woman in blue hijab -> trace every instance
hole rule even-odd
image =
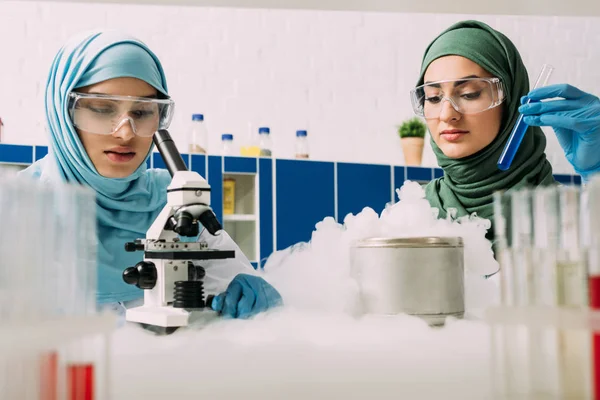
[[[159,59],[145,44],[134,38],[119,32],[86,32],[74,37],[60,49],[51,66],[45,93],[45,108],[50,138],[49,154],[25,170],[20,174],[47,182],[65,181],[92,187],[97,193],[98,267],[97,301],[99,305],[126,305],[143,297],[143,291],[123,281],[122,274],[124,269],[142,260],[141,252],[125,252],[124,244],[144,237],[150,226],[166,203],[166,189],[172,178],[166,169],[147,169],[146,162],[153,149],[152,137],[156,130],[168,128],[173,114],[174,103],[169,97],[165,75]],[[210,247],[225,250],[235,250],[236,259],[212,261],[206,264],[205,293],[219,294],[213,302],[213,309],[225,315],[236,318],[245,318],[280,304],[281,298],[278,292],[263,279],[254,275],[252,266],[226,232],[214,237],[204,230],[199,239],[207,242]]]

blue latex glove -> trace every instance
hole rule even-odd
[[[581,175],[584,181],[588,180],[591,175],[600,171],[600,102],[599,98],[567,84],[559,84],[546,86],[532,90],[528,95],[522,98],[519,110],[524,116],[523,121],[531,126],[549,126],[553,128],[560,144],[564,151],[567,159],[573,166],[577,173]],[[541,100],[557,98],[562,99],[552,101],[540,102]],[[523,105],[528,98],[533,102]]]
[[[212,304],[212,309],[227,317],[235,318],[246,319],[269,309],[283,304],[282,298],[276,289],[263,279],[259,277],[246,274],[238,274],[229,285],[225,292],[214,297]]]

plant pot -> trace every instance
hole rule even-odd
[[[424,138],[414,137],[408,137],[404,138],[401,138],[401,143],[405,160],[405,164],[408,166],[420,166],[422,162],[422,157],[424,145]]]

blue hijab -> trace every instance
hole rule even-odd
[[[125,178],[107,178],[99,175],[81,142],[68,114],[68,95],[73,89],[120,77],[132,77],[145,81],[164,95],[168,96],[166,79],[160,62],[154,53],[138,40],[120,32],[88,32],[72,38],[58,53],[53,61],[46,86],[45,107],[50,137],[49,154],[21,173],[45,181],[66,181],[89,186],[97,192],[97,225],[99,241],[98,254],[98,285],[97,300],[99,304],[132,300],[143,296],[143,291],[123,282],[122,273],[125,268],[132,266],[143,259],[143,252],[127,253],[124,249],[124,243],[144,237],[151,224],[166,203],[166,188],[172,178],[166,170],[147,169],[146,162],[142,163],[133,174]],[[152,146],[145,160],[152,154]]]

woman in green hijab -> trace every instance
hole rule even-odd
[[[455,208],[460,216],[475,214],[493,221],[493,192],[501,190],[517,189],[526,186],[550,185],[555,183],[552,173],[552,168],[545,155],[546,138],[539,126],[551,126],[568,160],[585,182],[600,171],[600,98],[567,84],[552,85],[529,91],[529,76],[518,51],[506,36],[479,21],[464,21],[453,25],[438,36],[426,49],[417,86],[410,92],[415,113],[425,118],[432,138],[432,146],[439,164],[444,170],[445,176],[433,181],[426,186],[426,196],[432,206],[439,209],[442,218],[450,208]],[[524,115],[523,121],[529,126],[509,171],[501,171],[496,165],[520,113]],[[488,238],[493,240],[493,229],[489,229]],[[522,104],[526,98],[532,101],[528,104]]]
[[[499,170],[496,164],[519,114],[520,99],[529,93],[529,80],[527,71],[515,46],[505,35],[478,21],[464,21],[451,26],[433,41],[426,50],[417,87],[411,92],[412,102],[416,112],[425,118],[431,135],[433,150],[445,175],[429,183],[426,188],[426,195],[432,207],[439,208],[441,218],[445,216],[449,208],[456,208],[459,216],[475,213],[480,217],[492,220],[493,212],[493,195],[495,191],[525,186],[554,184],[552,168],[545,155],[546,137],[539,127],[530,126],[523,140],[510,169],[506,171]],[[494,230],[489,230],[489,238]]]

